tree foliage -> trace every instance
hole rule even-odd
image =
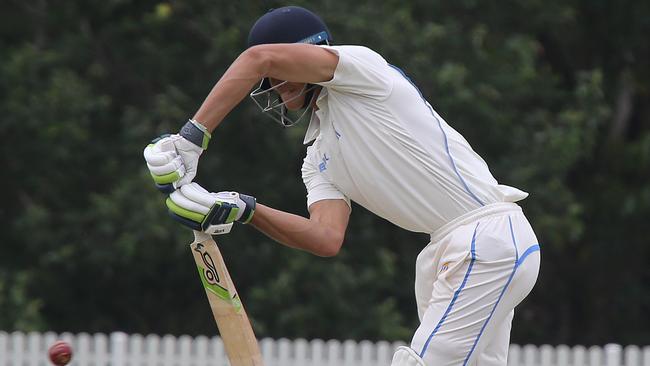
[[[192,234],[166,218],[162,196],[153,189],[141,156],[144,145],[158,134],[176,130],[198,107],[218,78],[243,49],[248,30],[257,17],[281,2],[170,1],[112,1],[22,2],[13,0],[0,5],[0,116],[3,202],[0,214],[5,229],[0,236],[0,328],[9,330],[106,331],[213,334],[215,330],[187,245]],[[295,2],[319,12],[331,27],[336,43],[365,44],[408,73],[436,109],[474,145],[500,181],[532,193],[522,204],[541,240],[542,268],[537,286],[515,316],[513,342],[558,343],[649,343],[650,333],[644,323],[650,308],[646,217],[650,216],[650,91],[649,60],[650,6],[647,2],[599,0],[478,2],[474,0],[353,2]],[[417,323],[413,294],[414,260],[429,238],[425,235],[405,232],[355,206],[343,252],[335,258],[323,259],[285,248],[247,227],[237,227],[229,237],[220,238],[225,257],[260,336],[408,340]],[[305,191],[298,174],[305,148],[301,145],[305,125],[283,131],[260,115],[252,104],[244,101],[215,133],[209,151],[202,159],[197,180],[213,190],[233,189],[256,195],[261,202],[306,216]]]

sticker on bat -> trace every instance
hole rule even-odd
[[[202,283],[205,289],[211,292],[221,299],[230,303],[239,311],[242,306],[237,294],[231,294],[229,290],[223,286],[220,285],[221,281],[214,261],[208,252],[203,250],[204,245],[198,242],[194,250],[200,254],[203,263],[205,267],[203,267],[197,264],[199,275]]]

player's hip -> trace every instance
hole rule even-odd
[[[529,256],[539,251],[538,241],[528,221],[518,205],[511,203],[498,203],[486,206],[459,217],[432,234],[432,241],[419,253],[416,264],[416,295],[420,312],[425,309],[432,295],[435,281],[456,278],[457,273],[462,281],[471,268],[475,278],[477,271],[491,273],[495,280],[502,277],[506,278],[516,271]],[[537,272],[540,261],[536,260],[535,268],[531,268],[531,272]],[[448,287],[454,287],[451,282]]]
[[[470,211],[446,223],[431,234],[431,243],[434,244],[438,243],[444,238],[457,229],[463,226],[473,223],[482,219],[486,220],[495,217],[501,216],[505,214],[514,214],[521,213],[522,211],[520,206],[511,202],[500,202],[496,203],[492,203]]]
[[[443,226],[431,235],[431,241],[421,252],[418,256],[418,262],[427,261],[429,265],[439,259],[456,255],[461,256],[469,256],[473,250],[481,261],[515,260],[531,247],[539,244],[536,236],[530,224],[519,206],[514,203],[495,203],[478,208],[451,221]]]

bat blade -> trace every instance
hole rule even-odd
[[[263,366],[262,359],[258,343],[249,320],[226,266],[220,251],[216,243],[210,235],[195,231],[195,240],[190,244],[191,250],[215,320],[217,324],[231,366]]]

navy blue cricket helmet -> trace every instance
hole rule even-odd
[[[296,6],[287,6],[276,9],[272,9],[258,19],[249,32],[248,41],[248,47],[262,44],[283,43],[331,44],[332,40],[331,33],[322,19],[314,13],[304,8]]]

